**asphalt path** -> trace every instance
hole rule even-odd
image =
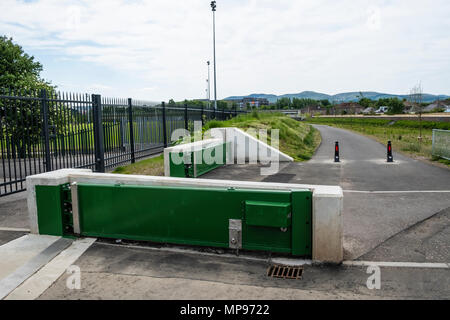
[[[99,241],[87,250],[74,264],[80,267],[82,278],[82,290],[69,290],[66,285],[68,275],[64,274],[38,298],[43,299],[288,299],[414,299],[418,298],[449,299],[449,269],[424,269],[383,267],[381,290],[370,290],[366,288],[367,273],[365,267],[331,266],[305,266],[303,279],[292,281],[268,278],[266,274],[268,264],[267,260],[256,260],[243,257],[227,257],[222,254],[228,250],[200,250],[203,254],[166,250],[164,245],[149,247],[140,244],[119,246],[113,241],[105,242]],[[450,170],[436,167],[394,153],[395,160],[394,164],[386,164],[386,147],[366,137],[343,130],[318,125],[323,140],[315,156],[308,162],[282,164],[278,174],[271,176],[260,176],[260,165],[239,165],[227,166],[208,173],[204,178],[334,185],[341,185],[344,190],[344,236],[345,258],[370,261],[417,262],[448,262],[450,237],[450,193],[441,192],[450,189]],[[0,202],[0,227],[27,227],[25,193],[3,197]],[[0,231],[0,245],[23,235],[22,231]],[[340,141],[342,162],[337,165],[333,161],[335,140]],[[267,258],[265,252],[258,258]]]
[[[346,130],[320,125],[314,126],[321,132],[322,142],[313,158],[308,162],[281,164],[278,174],[266,177],[260,175],[260,165],[239,165],[227,166],[211,172],[203,177],[213,179],[223,179],[325,185],[340,185],[344,190],[344,241],[345,259],[361,259],[372,250],[378,247],[388,240],[412,227],[434,218],[441,212],[450,207],[450,170],[438,167],[407,157],[395,151],[395,143],[393,147],[394,163],[387,163],[387,146],[367,137]],[[448,236],[442,237],[439,232],[448,232],[450,226],[447,224],[442,231],[431,228],[427,237],[437,239],[435,244],[441,254],[447,252],[450,241]],[[384,254],[376,254],[377,259],[388,261],[398,261],[399,257],[395,255],[393,250],[383,250]],[[341,163],[334,163],[334,144],[339,141]],[[413,256],[418,249],[412,244],[403,248]],[[436,260],[433,255],[419,259],[432,262]]]

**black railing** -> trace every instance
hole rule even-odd
[[[132,99],[123,99],[107,98],[96,95],[49,92],[43,90],[37,91],[0,89],[0,196],[26,190],[25,178],[29,175],[65,168],[90,168],[98,172],[104,172],[120,165],[133,163],[137,160],[161,153],[164,147],[170,144],[171,133],[176,129],[183,128],[192,131],[194,121],[224,120],[235,116],[244,111],[230,110],[216,110],[186,105],[168,105],[164,103],[156,106],[145,102]]]

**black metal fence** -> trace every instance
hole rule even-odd
[[[44,90],[37,91],[0,89],[0,197],[25,190],[25,179],[29,175],[65,168],[90,168],[98,172],[104,172],[120,165],[133,163],[137,160],[161,153],[170,142],[170,135],[175,129],[184,128],[192,131],[194,121],[224,120],[243,112],[235,110],[216,110],[186,105],[167,106],[164,102],[156,106],[139,100],[107,98],[96,95],[48,92]]]

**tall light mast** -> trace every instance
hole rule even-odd
[[[213,47],[214,67],[214,109],[217,110],[217,92],[216,73],[216,58],[215,39],[215,19],[216,5],[216,1],[211,1],[211,6],[213,14]]]

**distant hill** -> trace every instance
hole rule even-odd
[[[346,102],[352,102],[360,100],[360,92],[354,92],[342,93],[334,95],[330,95],[316,92],[312,91],[304,91],[296,94],[286,94],[277,96],[272,94],[252,94],[245,96],[233,96],[223,99],[226,100],[239,100],[245,98],[266,98],[271,103],[275,103],[279,99],[287,97],[288,98],[298,98],[320,100],[327,99],[331,102],[337,102],[335,103]],[[374,100],[378,100],[382,98],[392,98],[396,97],[400,99],[408,99],[408,95],[398,95],[374,92],[362,92],[363,96],[370,99]],[[444,95],[435,95],[423,93],[423,102],[432,102],[438,100],[438,99],[443,100],[450,98],[450,96]]]

